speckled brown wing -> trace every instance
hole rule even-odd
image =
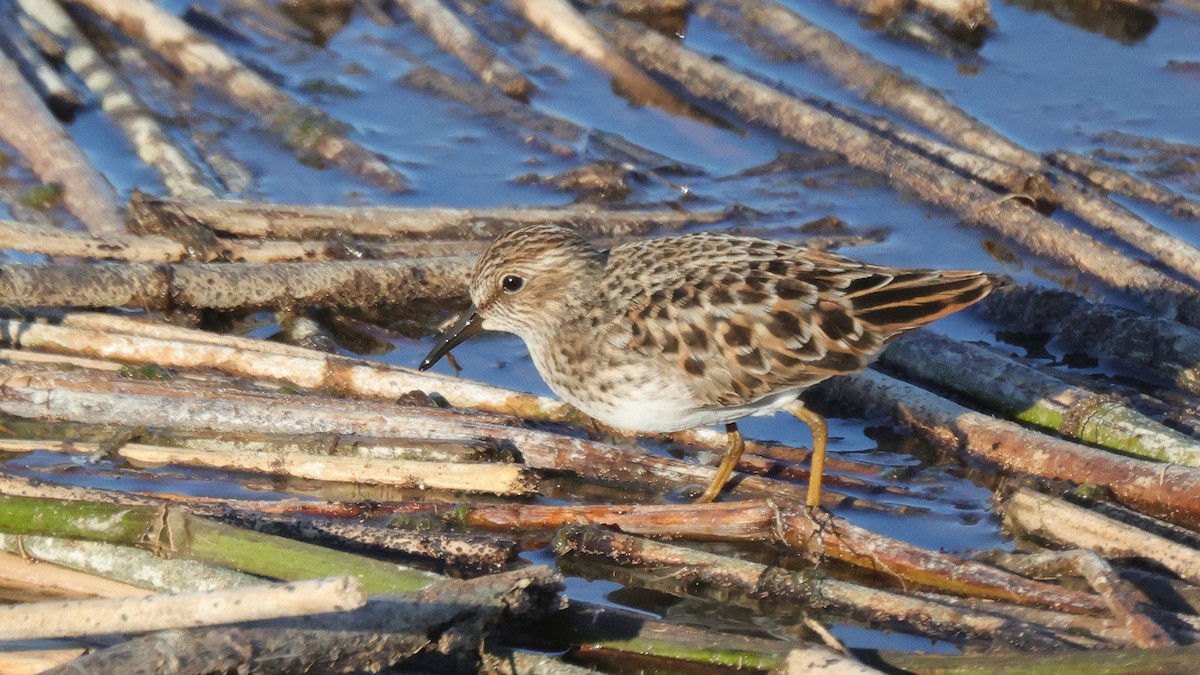
[[[992,286],[982,273],[892,269],[860,263],[843,257],[778,242],[716,234],[702,234],[626,244],[611,251],[602,294],[612,299],[607,317],[595,323],[612,345],[659,358],[672,377],[682,377],[702,407],[724,407],[749,403],[776,392],[808,386],[832,376],[860,371],[889,339],[983,299]],[[641,274],[620,271],[634,265]]]

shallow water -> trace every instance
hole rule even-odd
[[[395,80],[415,66],[403,53],[469,80],[469,75],[407,21],[386,29],[357,14],[324,48],[273,42],[234,22],[248,40],[213,35],[226,48],[277,78],[290,93],[351,125],[353,138],[382,154],[409,177],[414,192],[395,196],[362,184],[339,170],[305,167],[238,110],[201,91],[192,103],[206,126],[220,128],[226,149],[255,173],[254,187],[242,196],[280,202],[470,206],[568,204],[574,195],[513,182],[526,173],[552,174],[578,165],[530,147],[460,105],[409,90]],[[864,27],[859,17],[824,0],[791,0],[785,4],[884,61],[897,65],[1015,140],[1040,153],[1059,148],[1085,152],[1101,147],[1093,135],[1110,129],[1196,145],[1200,139],[1200,16],[1166,3],[1156,24],[1139,15],[1115,23],[1127,32],[1084,21],[1086,28],[1069,24],[1030,3],[997,3],[992,10],[999,25],[977,51],[950,58]],[[955,217],[896,193],[876,180],[841,168],[750,177],[734,175],[802,147],[757,128],[722,129],[650,109],[631,107],[596,69],[531,31],[504,50],[539,86],[532,105],[587,127],[614,133],[680,161],[704,167],[707,176],[677,180],[694,194],[687,206],[714,209],[739,203],[765,215],[746,226],[776,229],[781,237],[795,237],[790,227],[822,216],[837,216],[856,231],[883,226],[891,231],[885,242],[842,252],[870,261],[901,266],[959,267],[1009,273],[1021,281],[1043,283],[1036,262],[1018,250],[1014,261],[1000,262],[983,247],[990,234],[958,225]],[[881,499],[886,503],[919,507],[916,514],[852,511],[841,514],[869,529],[935,549],[968,552],[1012,546],[991,510],[991,490],[972,482],[958,466],[935,463],[929,453],[910,454],[912,444],[880,421],[833,417],[831,451],[886,466],[916,466],[916,473],[896,482],[912,494]],[[284,494],[299,488],[222,473],[164,469],[139,474],[43,452],[7,463],[31,474],[52,474],[55,481],[136,489],[146,485],[187,493],[235,496]],[[858,106],[851,95],[800,63],[773,63],[706,21],[693,18],[686,24],[686,44],[790,87]],[[134,189],[162,194],[153,173],[137,162],[112,123],[93,108],[78,114],[69,131],[124,196]],[[527,391],[547,393],[518,338],[488,335],[460,347],[454,352],[470,378]],[[927,650],[952,649],[917,638],[838,624],[833,631],[850,646]],[[808,445],[806,427],[785,416],[747,420],[741,428],[750,437]],[[990,326],[967,313],[939,322],[937,330],[960,338],[996,342]],[[431,346],[432,337],[415,340],[398,337],[384,361],[413,367]],[[1154,224],[1198,245],[1200,228],[1150,208],[1133,205]],[[604,602],[620,585],[573,577],[567,591],[575,597]],[[680,199],[679,191],[649,179],[637,185],[632,203]],[[554,562],[545,550],[526,552],[529,561]],[[1168,66],[1172,60],[1192,62],[1192,69]],[[163,3],[180,14],[188,2]],[[636,607],[637,593],[619,596]],[[708,609],[692,609],[702,623]],[[218,11],[219,1],[199,3]]]

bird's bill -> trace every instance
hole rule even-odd
[[[470,305],[464,312],[453,326],[443,333],[438,342],[421,363],[419,367],[420,371],[428,370],[455,347],[483,330],[483,321],[474,305]]]

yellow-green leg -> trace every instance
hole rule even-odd
[[[787,406],[787,410],[803,422],[810,428],[813,439],[812,455],[810,462],[810,479],[807,492],[806,505],[811,508],[821,506],[821,496],[822,480],[828,435],[827,423],[823,417],[800,404]]]
[[[709,503],[715,501],[732,474],[745,449],[744,439],[735,423],[728,423],[726,427],[728,444],[726,448],[721,462],[713,479],[703,494],[697,499],[697,503]]]

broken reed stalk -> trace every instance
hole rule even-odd
[[[923,329],[903,336],[892,343],[879,359],[878,367],[887,372],[962,395],[1023,422],[1043,428],[1070,439],[1145,458],[1200,468],[1200,443],[1141,414],[1118,397],[1102,395],[1066,383],[1050,375],[986,348],[950,339]]]
[[[65,63],[100,101],[101,108],[122,131],[135,150],[139,159],[157,171],[169,193],[177,197],[193,199],[211,199],[217,196],[203,169],[192,162],[187,153],[179,148],[154,115],[138,97],[130,83],[108,64],[76,26],[74,22],[57,3],[38,0],[17,0],[25,11],[66,44]]]
[[[704,587],[737,592],[751,598],[791,603],[845,613],[864,621],[879,622],[902,629],[953,640],[999,640],[1029,646],[1061,647],[1064,641],[1048,630],[1006,618],[960,607],[949,607],[921,599],[801,572],[794,572],[757,563],[593,528],[568,525],[556,535],[553,546],[558,557],[580,556],[609,559],[625,568],[648,568],[667,578],[684,580],[689,589]]]
[[[187,245],[169,237],[155,234],[116,234],[96,236],[85,233],[49,229],[19,222],[0,220],[0,245],[7,249],[57,256],[69,256],[140,263],[184,262],[192,259],[192,253]],[[232,262],[258,263],[336,260],[354,257],[355,251],[368,251],[368,258],[379,259],[402,257],[446,257],[471,252],[470,245],[464,242],[418,242],[384,245],[342,244],[324,241],[290,241],[217,238],[213,250],[214,258]]]
[[[163,632],[128,641],[85,656],[52,673],[107,672],[132,672],[145,665],[147,654],[154,654],[171,664],[173,672],[184,674],[240,671],[266,674],[308,672],[379,672],[425,651],[469,661],[456,667],[472,672],[483,636],[502,625],[515,626],[544,617],[560,608],[561,578],[548,568],[541,566],[468,580],[446,581],[415,592],[371,598],[361,608],[348,612],[281,619],[255,625],[240,625]]]
[[[74,636],[108,635],[115,633],[143,633],[175,628],[206,626],[353,610],[363,606],[366,600],[361,584],[355,577],[337,577],[284,584],[262,585],[231,590],[176,594],[164,594],[125,598],[29,603],[0,607],[0,640],[24,640]]]
[[[479,35],[456,15],[437,0],[391,0],[399,6],[446,52],[455,56],[467,66],[482,82],[496,87],[506,95],[521,100],[527,100],[535,91],[534,85],[489,45],[481,39]]]
[[[987,565],[945,553],[930,551],[917,546],[878,535],[826,512],[811,513],[805,509],[793,507],[780,510],[777,521],[782,541],[792,548],[840,560],[910,582],[963,595],[982,597],[1076,613],[1093,614],[1104,611],[1105,604],[1093,596],[1011,574]]]
[[[1124,457],[1034,432],[1012,423],[970,410],[905,382],[869,370],[861,374],[839,378],[819,385],[823,394],[850,406],[864,409],[870,414],[885,414],[906,425],[944,451],[998,467],[1006,472],[1105,488],[1119,503],[1189,527],[1200,527],[1200,469]]]
[[[432,516],[450,527],[515,533],[550,532],[566,525],[579,524],[612,527],[629,534],[703,541],[744,541],[777,542],[781,540],[775,524],[780,510],[767,500],[745,500],[736,502],[686,505],[558,505],[459,503],[391,503],[389,525],[397,527],[418,526]]]
[[[1071,574],[1083,577],[1092,589],[1104,599],[1117,621],[1124,625],[1129,632],[1133,645],[1143,648],[1156,648],[1175,645],[1175,641],[1168,633],[1141,610],[1135,591],[1130,583],[1120,577],[1106,560],[1093,551],[1073,550],[1069,551],[1052,551],[1021,556],[1010,555],[1007,560],[1011,561],[1010,568],[1025,574],[1044,576]]]
[[[400,555],[437,561],[455,568],[477,570],[499,570],[514,562],[520,551],[515,541],[488,535],[405,530],[394,527],[367,523],[329,520],[310,520],[298,521],[294,516],[271,515],[247,511],[239,511],[223,516],[226,522],[257,531],[341,549],[355,550],[377,554]]]
[[[540,31],[564,49],[579,56],[610,75],[617,87],[636,103],[653,106],[675,115],[695,117],[695,113],[685,101],[665,88],[614,49],[589,21],[565,0],[508,0],[510,5]]]
[[[394,593],[422,588],[440,579],[438,575],[297,541],[244,530],[201,518],[166,507],[132,507],[90,502],[79,502],[7,496],[0,498],[0,531],[21,535],[31,534],[95,540],[149,548],[161,554],[184,557],[225,566],[253,574],[285,580],[298,580],[345,574],[358,577],[366,593]]]
[[[1048,154],[1047,161],[1053,165],[1087,180],[1105,190],[1135,198],[1161,207],[1177,217],[1200,220],[1200,202],[1165,188],[1153,182],[1138,178],[1116,168],[1079,154],[1059,150]]]
[[[24,157],[35,175],[46,185],[58,184],[62,190],[62,201],[68,210],[84,224],[88,231],[96,235],[118,233],[125,231],[117,192],[94,167],[7,58],[0,58],[0,137]]]
[[[1115,249],[1075,232],[1027,207],[999,198],[995,193],[914,152],[717,63],[633,23],[615,19],[607,23],[609,37],[640,64],[675,81],[695,96],[723,103],[749,121],[763,124],[786,136],[819,150],[834,152],[855,166],[883,176],[898,188],[915,194],[925,201],[958,214],[966,222],[987,227],[1035,253],[1074,267],[1116,288],[1189,297],[1192,289],[1143,264],[1134,262]]]
[[[1189,393],[1200,395],[1200,330],[1168,319],[1147,316],[1109,304],[1095,304],[1074,293],[1026,286],[1014,286],[996,291],[979,306],[984,317],[998,323],[1015,327],[1024,332],[1048,332],[1062,349],[1109,357],[1120,363],[1149,371]],[[1200,313],[1187,322],[1193,325],[1200,325]]]
[[[215,565],[179,558],[165,558],[151,551],[103,542],[32,535],[16,535],[0,533],[0,549],[20,555],[27,560],[35,560],[103,577],[121,585],[144,589],[142,593],[153,591],[174,593],[229,589],[262,584],[261,578]],[[12,490],[4,489],[4,494],[10,494]]]
[[[10,553],[0,553],[0,583],[7,587],[19,587],[42,588],[54,594],[77,598],[98,597],[113,598],[148,595],[148,590],[99,575],[53,564],[30,564],[33,559],[29,556]]]
[[[1021,488],[1002,503],[1002,511],[1015,529],[1020,533],[1065,546],[1093,551],[1107,558],[1130,558],[1150,560],[1193,584],[1200,584],[1200,550],[1181,544],[1149,531],[1113,519],[1091,510],[1070,503],[1060,498],[1038,493],[1028,488]]]
[[[224,139],[218,131],[208,130],[204,124],[198,124],[192,99],[195,95],[193,87],[178,87],[167,78],[157,64],[152,64],[143,50],[122,38],[114,38],[113,31],[105,30],[93,22],[81,21],[78,26],[94,41],[105,40],[105,54],[119,71],[140,85],[143,98],[152,98],[181,120],[193,148],[205,165],[211,168],[226,192],[232,195],[242,195],[253,187],[256,179],[251,170],[243,163],[230,155]]]
[[[232,262],[257,263],[347,260],[357,258],[384,260],[399,258],[441,258],[481,254],[489,241],[399,241],[387,243],[348,241],[246,239],[217,237],[211,250],[211,259]],[[14,221],[0,220],[0,247],[32,253],[140,263],[186,262],[194,260],[194,251],[177,239],[157,234],[119,234],[96,236],[85,233],[51,229]]]
[[[885,107],[898,113],[958,145],[1028,171],[1038,170],[1042,163],[1038,157],[971,116],[935,90],[904,74],[900,69],[881,63],[833,33],[809,22],[791,9],[770,0],[705,0],[696,7],[698,14],[735,29],[747,23],[781,42],[808,66],[818,68],[834,76],[842,86],[859,94],[862,100]],[[728,17],[727,11],[737,12],[737,18]]]
[[[301,263],[222,264],[116,263],[101,265],[47,264],[0,265],[0,305],[31,307],[124,307],[167,309],[182,307],[231,310],[288,307],[296,304],[364,308],[406,304],[416,299],[444,300],[461,297],[470,269],[469,261],[459,258],[419,261],[411,260],[377,261],[336,261]]]
[[[287,94],[247,67],[216,44],[202,36],[183,22],[148,0],[70,0],[89,9],[113,24],[132,38],[143,42],[163,58],[203,85],[219,93],[230,102],[261,120],[266,127],[299,154],[302,161],[335,164],[379,187],[394,192],[407,190],[404,177],[372,152],[344,136],[344,126],[318,110],[300,105]]]
[[[669,209],[645,210],[610,210],[587,205],[538,209],[500,207],[487,209],[314,206],[260,203],[232,200],[214,201],[182,201],[150,198],[145,201],[147,215],[156,214],[162,219],[175,212],[194,219],[216,231],[242,237],[288,239],[320,239],[343,235],[385,239],[409,237],[459,239],[488,239],[518,226],[551,223],[573,227],[582,233],[601,236],[627,236],[644,234],[660,229],[676,229],[686,225],[719,222],[729,217],[725,211],[685,212]]]
[[[528,495],[536,492],[536,476],[522,465],[491,462],[435,462],[398,459],[365,459],[353,457],[323,457],[290,453],[274,453],[254,451],[195,450],[129,443],[117,448],[115,454],[129,461],[149,465],[182,465],[290,476],[323,481],[386,485],[393,487],[456,491],[502,495]],[[103,452],[104,444],[67,441],[55,443],[42,440],[16,439],[0,439],[0,451],[21,453],[42,450],[89,454]]]

